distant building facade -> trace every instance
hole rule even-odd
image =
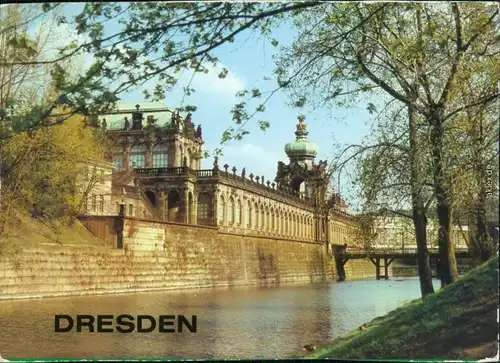
[[[411,211],[403,211],[396,213],[386,212],[382,215],[375,218],[374,225],[375,238],[371,246],[375,248],[402,249],[417,249],[416,241],[415,228],[412,219],[405,217],[411,215]],[[467,248],[469,240],[469,227],[465,222],[460,225],[454,225],[452,231],[452,241],[457,248]],[[427,246],[430,248],[438,248],[438,224],[431,220],[428,220],[427,227]]]
[[[86,172],[80,184],[81,195],[82,194],[87,197],[82,202],[82,209],[85,214],[92,215],[110,215],[114,214],[112,207],[112,177],[113,165],[108,162],[98,162],[90,161],[86,166]]]

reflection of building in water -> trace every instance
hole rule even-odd
[[[110,210],[117,214],[121,204],[125,204],[125,214],[139,218],[156,219],[183,223],[218,226],[223,231],[239,234],[265,235],[272,237],[338,244],[352,243],[352,218],[340,196],[327,194],[328,174],[326,161],[314,161],[319,147],[307,139],[308,132],[305,117],[300,116],[296,125],[295,140],[285,145],[288,162],[278,162],[276,177],[272,180],[228,165],[220,165],[216,157],[211,169],[201,169],[200,163],[203,140],[201,125],[194,124],[191,114],[181,117],[178,112],[173,112],[158,103],[146,102],[140,105],[124,104],[118,105],[116,111],[99,118],[99,122],[107,127],[107,134],[110,144],[106,157],[114,164],[110,188]],[[334,202],[328,217],[319,208],[327,199]]]

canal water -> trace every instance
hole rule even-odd
[[[302,285],[284,285],[272,288],[240,287],[229,289],[214,289],[154,292],[131,294],[53,298],[32,300],[0,301],[0,354],[5,358],[89,358],[115,359],[136,358],[144,359],[189,358],[226,358],[230,359],[259,358],[266,359],[291,357],[302,352],[302,347],[307,344],[323,345],[376,317],[380,316],[420,296],[419,278],[398,278],[391,280],[376,280],[336,282]],[[150,333],[98,333],[78,332],[54,333],[54,318],[55,314],[121,315],[176,315],[197,316],[197,332],[167,333],[154,332]],[[436,291],[440,284],[436,279],[434,283]]]

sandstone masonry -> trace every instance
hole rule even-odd
[[[163,222],[154,222],[124,217],[123,249],[116,249],[116,235],[113,224],[109,219],[95,217],[91,224],[97,234],[106,239],[110,244],[109,248],[46,246],[25,250],[17,257],[18,265],[8,260],[0,260],[0,299],[30,298],[72,295],[94,294],[243,285],[274,285],[293,282],[315,282],[335,279],[336,275],[333,263],[326,253],[323,244],[305,241],[295,241],[222,233],[213,227],[189,226]],[[368,261],[349,261],[346,266],[347,279],[374,277],[375,271]]]

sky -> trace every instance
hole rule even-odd
[[[251,133],[239,141],[232,141],[223,148],[224,156],[219,158],[219,165],[227,163],[231,167],[235,166],[239,172],[245,166],[247,174],[264,175],[266,180],[274,179],[278,160],[288,161],[284,148],[286,144],[295,140],[294,132],[299,114],[305,114],[309,134],[308,138],[319,145],[319,152],[315,160],[330,160],[334,152],[334,141],[343,145],[359,144],[369,132],[367,122],[371,119],[365,104],[360,104],[355,108],[328,109],[324,108],[311,108],[297,109],[287,105],[287,94],[278,91],[266,104],[266,111],[259,115],[244,128]],[[270,91],[276,86],[275,81],[263,81],[264,76],[271,76],[275,65],[272,56],[278,52],[281,46],[291,44],[296,31],[286,25],[273,30],[271,37],[279,41],[280,46],[276,47],[258,36],[247,33],[236,39],[234,43],[219,48],[214,52],[220,59],[219,71],[223,66],[229,70],[228,76],[224,79],[217,78],[217,68],[208,74],[196,74],[191,86],[197,91],[184,100],[184,104],[196,105],[197,109],[192,116],[194,124],[201,124],[203,131],[204,146],[209,152],[219,147],[222,134],[227,127],[234,126],[230,112],[234,104],[238,102],[235,96],[236,92],[257,87],[264,91]],[[183,98],[182,88],[188,84],[192,74],[184,74],[173,92],[167,94],[163,102],[166,107],[173,108],[180,105]],[[54,31],[62,43],[69,38],[81,38],[68,24],[64,24]],[[140,103],[145,101],[141,87],[131,92],[119,95],[121,102],[129,102]],[[64,5],[64,14],[69,19],[83,8],[82,3],[69,3]],[[339,187],[345,199],[352,205],[354,201],[347,193],[346,185],[350,181],[341,177]],[[114,34],[119,28],[117,23],[107,22],[105,29],[106,34]],[[260,118],[270,122],[270,128],[264,132],[259,129],[257,122]],[[212,168],[213,158],[202,160],[202,168]],[[82,63],[90,64],[92,58],[83,56]]]

